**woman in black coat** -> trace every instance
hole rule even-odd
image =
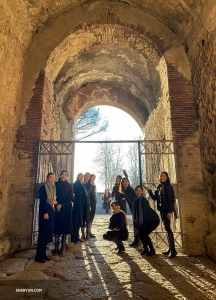
[[[84,238],[85,240],[84,229],[88,220],[90,208],[89,200],[87,191],[86,187],[84,183],[84,175],[81,173],[79,173],[76,180],[73,185],[73,186],[75,197],[73,209],[73,213],[74,231],[74,238],[73,243],[82,242]],[[79,238],[79,233],[80,227],[82,230],[82,239]]]
[[[71,184],[67,181],[69,174],[67,170],[62,170],[60,174],[60,177],[56,183],[57,205],[56,204],[55,219],[55,224],[54,228],[55,238],[55,247],[54,254],[58,254],[59,256],[63,256],[63,253],[65,249],[66,239],[67,234],[73,234],[72,213],[73,192],[73,188]],[[61,234],[62,235],[62,239],[61,248],[59,252],[59,240]]]
[[[170,258],[176,257],[177,253],[175,247],[174,238],[172,230],[170,226],[170,223],[173,210],[174,192],[173,188],[170,184],[170,180],[167,172],[161,172],[159,180],[160,180],[160,183],[157,188],[154,195],[153,193],[149,187],[144,187],[149,193],[149,194],[154,201],[157,201],[157,208],[160,212],[161,218],[163,222],[165,229],[167,233],[167,237],[169,246],[168,250],[162,253],[162,254],[166,255]]]
[[[47,243],[48,243],[52,242],[53,238],[54,222],[54,216],[55,214],[54,209],[54,205],[57,204],[56,199],[56,198],[55,175],[52,173],[48,173],[47,177],[47,181],[41,187],[39,192],[40,196],[39,217],[39,233],[37,251],[36,255],[35,260],[36,261],[40,263],[45,263],[45,261],[50,261],[50,259],[46,254],[46,249]]]
[[[112,210],[112,215],[110,219],[109,227],[109,231],[105,234],[103,236],[104,239],[110,241],[114,242],[117,246],[116,250],[117,250],[116,254],[120,254],[122,251],[126,251],[125,250],[123,243],[121,242],[128,239],[128,226],[126,214],[122,211],[120,209],[117,202],[116,201],[112,201],[110,205],[110,206]]]
[[[135,191],[130,185],[130,183],[127,177],[124,177],[122,180],[123,192],[126,200],[128,204],[130,210],[132,214],[133,219],[134,217],[134,207],[136,196],[137,198]],[[129,246],[134,247],[138,247],[139,245],[139,241],[138,232],[136,228],[134,226],[134,240],[133,242],[129,244]]]
[[[115,198],[115,199],[118,203],[118,206],[119,204],[121,210],[123,210],[127,215],[127,211],[126,200],[124,194],[123,192],[122,194],[122,188],[123,190],[122,183],[122,177],[121,175],[117,175],[116,177],[115,184],[113,187],[112,194],[112,198],[116,197]],[[128,178],[128,176],[126,172],[126,170],[122,170],[124,174],[125,177]]]
[[[141,241],[143,245],[143,250],[139,253],[142,255],[146,254],[147,256],[151,256],[155,255],[155,250],[151,240],[149,236],[150,233],[157,228],[160,222],[158,214],[149,206],[149,202],[147,200],[143,195],[143,189],[141,185],[138,185],[135,189],[136,194],[137,198],[135,199],[134,210],[134,226],[137,230],[138,232],[138,236]]]
[[[112,195],[110,194],[108,189],[106,189],[102,197],[103,203],[103,207],[106,211],[106,215],[108,215],[110,207],[110,203],[112,199]]]

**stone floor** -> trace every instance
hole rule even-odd
[[[0,299],[9,300],[17,299],[21,300],[28,299],[63,299],[67,300],[72,299],[78,300],[99,299],[116,299],[120,300],[133,299],[157,300],[174,299],[188,299],[193,300],[216,299],[216,265],[206,257],[189,257],[181,253],[174,259],[168,259],[160,254],[160,249],[157,249],[158,254],[154,257],[150,258],[141,256],[137,249],[130,248],[125,241],[126,251],[120,255],[116,255],[113,251],[114,244],[102,240],[102,234],[106,231],[109,218],[105,216],[96,216],[93,231],[97,237],[83,243],[73,244],[67,249],[64,257],[53,256],[51,261],[41,264],[34,262],[35,248],[17,253],[14,257],[1,262],[0,267]],[[130,228],[130,236],[132,237],[132,228]],[[51,250],[46,251],[51,255]]]

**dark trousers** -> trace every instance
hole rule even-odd
[[[138,234],[139,238],[144,246],[146,244],[149,245],[149,241],[150,239],[149,234],[158,227],[158,226],[160,222],[159,220],[157,221],[152,221],[150,222],[146,225],[141,225],[138,229]]]
[[[161,218],[163,222],[165,229],[168,233],[171,232],[172,232],[170,225],[170,220],[167,219],[167,216],[168,212],[162,212],[161,210],[160,215],[161,213]]]
[[[40,237],[40,233],[38,239],[38,244],[36,254],[36,258],[41,259],[43,259],[46,254],[46,250],[47,242],[43,239]]]
[[[127,205],[126,200],[121,200],[121,202],[120,209],[125,212],[126,215],[127,213],[127,207],[126,203]]]
[[[110,202],[106,203],[105,202],[106,214],[109,214],[110,204]]]
[[[96,207],[96,203],[92,204],[91,205],[90,218],[90,222],[93,222],[95,215]]]
[[[128,231],[126,230],[121,230],[117,231],[109,231],[103,236],[107,238],[104,238],[110,241],[114,239],[116,236],[120,241],[124,241],[128,239]]]

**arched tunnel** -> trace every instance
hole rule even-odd
[[[207,254],[216,261],[215,246],[215,172],[216,168],[215,143],[215,29],[216,22],[214,16],[216,8],[214,1],[168,1],[160,0],[155,2],[138,0],[122,1],[101,0],[71,1],[67,0],[55,1],[14,0],[13,3],[0,3],[2,29],[0,33],[1,47],[1,119],[1,158],[0,169],[1,227],[0,256],[4,257],[17,249],[26,249],[31,243],[34,192],[36,176],[38,147],[39,140],[69,140],[74,138],[74,125],[78,117],[87,109],[96,105],[110,105],[121,109],[129,113],[141,127],[146,139],[156,140],[173,139],[176,157],[177,176],[182,222],[182,233],[183,251],[187,254]]]

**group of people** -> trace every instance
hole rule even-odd
[[[68,178],[69,174],[67,170],[62,170],[59,178],[56,183],[54,173],[48,173],[46,182],[41,186],[40,191],[39,226],[39,233],[37,251],[35,261],[42,263],[51,259],[46,254],[46,247],[53,239],[53,233],[55,236],[55,248],[52,255],[63,256],[66,242],[66,237],[69,233],[73,243],[81,242],[94,236],[91,231],[92,223],[94,219],[96,207],[96,189],[95,180],[96,176],[87,172],[86,174],[79,173],[76,180],[73,185],[68,182]],[[125,249],[123,244],[128,238],[127,203],[131,212],[133,220],[134,236],[134,241],[129,245],[136,248],[141,242],[143,246],[143,250],[139,254],[150,256],[155,255],[155,250],[152,242],[149,236],[151,232],[157,228],[160,222],[159,216],[150,206],[148,201],[143,194],[143,187],[139,184],[134,190],[130,185],[129,179],[125,170],[123,170],[125,177],[117,176],[115,184],[111,195],[107,189],[104,194],[104,199],[107,204],[106,209],[111,208],[112,214],[110,219],[108,231],[103,236],[104,239],[116,243],[116,254],[122,253]],[[160,183],[154,193],[149,187],[144,186],[153,200],[157,202],[157,207],[166,230],[169,248],[163,254],[171,258],[177,255],[175,247],[173,232],[170,225],[173,209],[174,192],[167,172],[161,172],[159,179]],[[81,239],[79,236],[80,228],[82,234]]]
[[[115,200],[111,202],[110,206],[113,212],[111,218],[110,217],[109,230],[103,236],[104,239],[113,242],[117,245],[116,252],[118,254],[125,250],[124,246],[122,241],[128,240],[128,233],[126,213],[126,201],[132,214],[134,231],[134,241],[129,245],[132,247],[137,247],[141,241],[143,249],[139,254],[144,255],[151,256],[155,255],[155,250],[152,242],[149,236],[151,232],[159,226],[160,222],[159,216],[150,206],[148,201],[143,194],[143,187],[139,184],[134,190],[130,185],[127,173],[123,170],[125,176],[123,179],[119,174],[116,178],[115,186],[113,188],[113,195],[115,196]],[[174,193],[173,187],[171,186],[169,176],[167,172],[161,172],[159,179],[160,182],[154,194],[149,187],[145,186],[144,187],[149,193],[150,197],[155,201],[157,201],[157,208],[159,212],[167,234],[168,244],[169,246],[167,250],[161,253],[171,258],[175,257],[177,254],[175,246],[174,238],[170,223],[173,211]]]
[[[54,173],[48,173],[46,182],[41,187],[39,192],[40,196],[39,219],[39,230],[38,243],[35,261],[42,263],[51,259],[46,254],[46,250],[47,244],[53,241],[53,233],[55,236],[55,248],[53,252],[53,255],[63,256],[65,248],[67,235],[71,235],[71,240],[73,243],[82,242],[86,239],[90,239],[96,236],[91,231],[92,224],[94,219],[96,207],[96,189],[95,180],[96,176],[87,172],[85,174],[79,173],[76,180],[73,185],[67,181],[69,174],[67,170],[62,170],[59,178],[57,182],[55,182],[55,177]],[[81,239],[79,236],[80,228],[82,233]]]

